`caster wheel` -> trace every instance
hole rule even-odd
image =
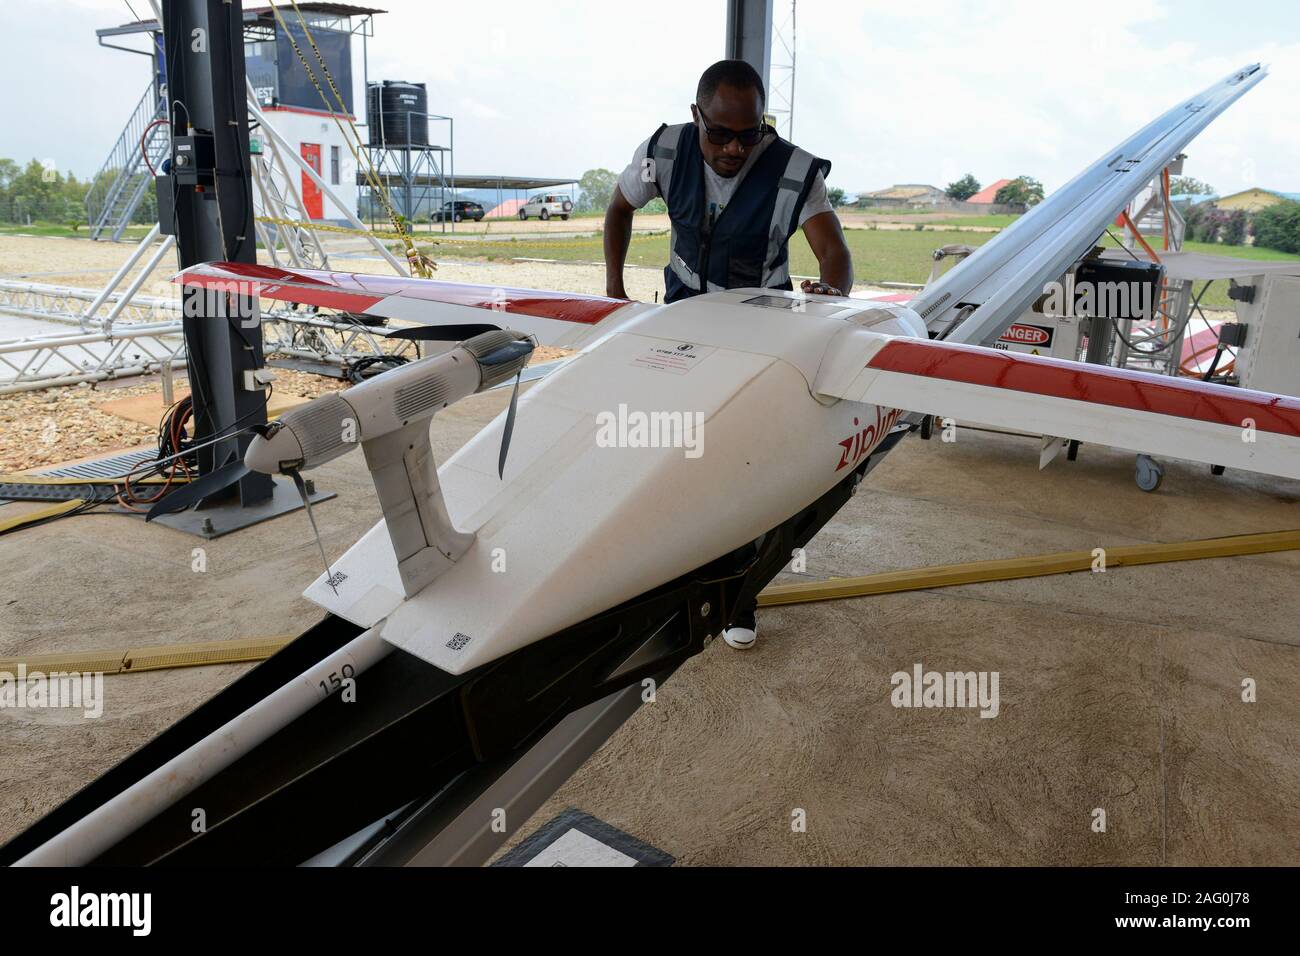
[[[1217,476],[1223,475],[1225,471],[1225,466],[1219,465],[1212,465],[1210,470],[1212,475]]]
[[[1077,460],[1079,448],[1080,448],[1081,442],[1077,440],[1070,440],[1067,449],[1067,458],[1069,461],[1073,461]]]
[[[1164,474],[1163,465],[1146,455],[1139,455],[1136,460],[1135,467],[1135,480],[1137,485],[1142,491],[1150,493],[1156,491],[1161,485]]]
[[[920,427],[920,437],[924,440],[930,440],[933,434],[934,416],[927,415],[922,420]]]

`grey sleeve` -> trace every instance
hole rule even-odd
[[[618,189],[633,208],[641,208],[658,194],[653,178],[646,179],[644,161],[649,143],[649,137],[636,148],[632,160],[619,176]]]
[[[809,218],[833,210],[828,198],[826,185],[822,174],[818,172],[799,215],[798,226],[802,227]]]

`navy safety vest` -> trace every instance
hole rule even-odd
[[[665,270],[666,303],[707,292],[746,287],[792,289],[788,264],[788,241],[798,227],[798,217],[818,173],[829,175],[831,164],[778,137],[766,146],[711,227],[708,218],[703,161],[696,125],[688,123],[671,126],[662,125],[650,139],[645,164],[668,207],[671,222],[670,261]]]

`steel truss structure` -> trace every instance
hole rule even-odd
[[[76,327],[75,333],[27,336],[0,343],[0,394],[156,373],[166,366],[184,367],[180,299],[138,293],[176,245],[156,224],[103,288],[97,289],[0,279],[0,313]],[[310,221],[296,179],[301,172],[348,213],[329,186],[268,121],[249,88],[249,119],[263,135],[260,153],[251,156],[257,239],[276,267],[329,269],[329,258],[318,233],[307,225]],[[279,307],[261,312],[265,351],[320,370],[341,369],[359,358],[385,353],[414,357],[417,345],[401,338],[386,346],[389,330],[334,316]],[[405,265],[353,214],[348,222],[401,275],[408,275]]]
[[[27,337],[0,343],[0,394],[156,373],[166,366],[185,367],[182,333],[180,298],[136,295],[128,299],[116,292],[104,301],[122,304],[125,322],[88,321],[90,309],[99,294],[92,289],[0,280],[0,311],[35,319],[75,326],[80,330],[64,334]],[[414,359],[419,345],[407,339],[388,339],[393,331],[382,326],[365,325],[341,316],[281,307],[260,312],[266,351],[316,366],[341,368],[361,357],[392,353]]]

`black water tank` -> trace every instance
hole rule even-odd
[[[428,144],[427,93],[425,84],[386,80],[367,84],[367,119],[370,144],[380,146],[423,146]]]

